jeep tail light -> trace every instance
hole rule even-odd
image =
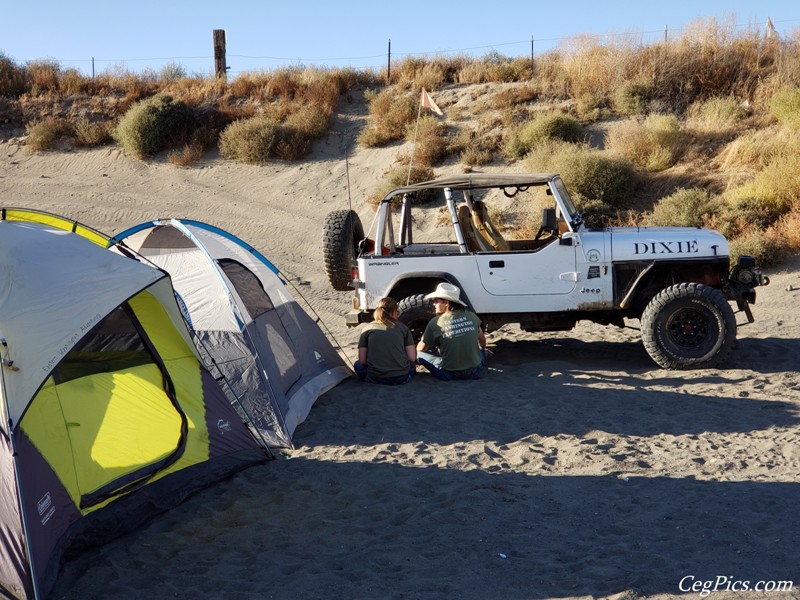
[[[351,270],[351,279],[354,281],[358,279],[359,277],[359,271],[357,266],[353,266]]]

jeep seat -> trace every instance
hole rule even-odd
[[[476,231],[472,222],[470,209],[466,204],[458,205],[457,214],[460,225],[467,247],[470,252],[483,251],[491,251],[491,246]]]
[[[506,251],[510,250],[510,245],[503,237],[491,221],[489,217],[487,207],[483,201],[473,201],[472,221],[475,228],[478,233],[491,247],[494,251]]]

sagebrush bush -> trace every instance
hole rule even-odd
[[[604,202],[613,208],[625,208],[630,204],[633,194],[641,182],[632,164],[624,158],[614,157],[585,145],[552,140],[538,146],[526,157],[525,164],[531,172],[559,172],[570,190],[588,200],[596,200]]]
[[[191,135],[197,124],[195,114],[185,102],[174,99],[170,96],[161,94],[134,104],[123,116],[113,132],[113,137],[126,151],[139,158],[145,158],[166,149],[183,144]]]
[[[0,51],[0,97],[15,97],[20,95],[25,92],[26,86],[26,75],[25,70],[17,65]]]
[[[598,93],[587,92],[581,94],[576,100],[576,111],[579,118],[594,121],[610,116],[610,109],[607,101],[605,97]]]
[[[549,113],[534,116],[531,120],[511,131],[509,136],[504,145],[504,152],[509,158],[516,159],[524,158],[533,149],[547,140],[558,140],[566,142],[580,142],[582,131],[579,121],[570,116],[558,113]]]
[[[280,144],[290,138],[284,126],[272,119],[264,117],[255,117],[255,118],[233,122],[220,134],[219,146],[222,157],[249,164],[262,164],[276,157]]]
[[[417,115],[417,96],[404,94],[393,88],[388,88],[378,93],[367,93],[366,97],[369,102],[369,122],[359,136],[358,141],[362,147],[378,147],[393,141],[402,140],[405,134],[406,125],[414,121]]]
[[[720,211],[720,200],[706,189],[700,188],[683,188],[659,200],[653,205],[653,212],[645,216],[645,224],[649,226],[665,226],[696,227],[703,226],[708,223],[713,215]]]
[[[182,148],[171,151],[168,156],[168,159],[171,164],[177,167],[183,167],[198,161],[202,156],[204,150],[202,143],[195,142],[193,143],[184,145]]]
[[[785,245],[788,251],[795,254],[800,253],[800,210],[795,210],[780,218],[773,227],[777,238],[781,240]]]
[[[328,131],[331,113],[326,109],[314,104],[304,104],[299,106],[296,110],[286,117],[284,124],[287,128],[311,139],[316,139],[322,136]]]
[[[687,124],[694,129],[705,132],[717,132],[730,129],[746,117],[746,112],[741,103],[731,96],[726,97],[713,97],[693,103],[689,108],[687,118]]]
[[[394,189],[404,187],[409,184],[413,184],[431,180],[435,177],[434,171],[430,166],[424,165],[412,165],[411,170],[406,166],[396,167],[389,171],[384,181],[368,198],[368,202],[373,206],[378,206],[385,196]],[[415,204],[433,201],[441,192],[434,190],[430,190],[423,194],[419,194],[414,197]]]
[[[111,133],[114,125],[108,121],[91,121],[87,116],[80,116],[72,121],[72,126],[74,133],[74,142],[77,147],[93,147],[103,145],[109,143],[113,140]]]
[[[673,165],[685,146],[686,138],[675,115],[657,115],[653,114],[644,119],[641,123],[635,120],[628,120],[611,127],[606,134],[605,143],[607,149],[628,159],[635,165],[652,172],[662,171]]]
[[[783,243],[773,232],[757,229],[753,229],[730,241],[730,256],[731,264],[735,264],[741,256],[754,256],[759,267],[768,268],[780,263],[785,257],[787,248]]]
[[[795,131],[800,130],[800,87],[779,90],[773,97],[771,103],[771,109],[772,113],[783,125]]]
[[[617,215],[617,210],[608,204],[600,200],[586,199],[577,194],[574,200],[577,208],[581,213],[587,227],[607,227],[612,225]]]
[[[66,138],[70,138],[74,135],[74,130],[71,123],[67,120],[61,117],[49,116],[40,121],[36,121],[28,125],[27,130],[27,134],[26,149],[31,152],[47,150],[52,149],[60,141]]]
[[[434,166],[446,153],[448,145],[445,136],[446,128],[438,117],[431,115],[426,115],[419,118],[417,122],[407,124],[405,136],[407,142],[415,142],[412,147],[413,157],[413,163],[423,166]]]
[[[790,153],[780,155],[774,158],[752,179],[743,184],[725,191],[724,197],[731,203],[749,201],[764,205],[765,209],[777,217],[787,213],[792,209],[800,206],[800,154]]]
[[[619,113],[626,116],[633,116],[640,115],[646,112],[653,93],[651,86],[637,83],[632,83],[628,82],[618,87],[614,92],[613,105],[615,110]]]

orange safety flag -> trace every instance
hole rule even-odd
[[[420,102],[420,106],[428,108],[438,115],[443,116],[443,112],[430,97],[425,89],[426,88],[422,88]]]

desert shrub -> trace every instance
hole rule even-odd
[[[632,195],[640,184],[640,180],[632,164],[624,158],[612,156],[583,144],[575,144],[552,140],[539,145],[526,157],[525,164],[531,172],[553,172],[560,173],[570,190],[588,200],[599,200],[614,208],[625,208],[630,202]]]
[[[365,95],[369,102],[369,123],[359,136],[358,141],[362,147],[378,147],[390,142],[403,139],[405,132],[406,125],[415,120],[417,113],[417,104],[416,95],[402,94],[393,88],[387,88],[379,93],[369,92]]]
[[[599,93],[587,91],[581,94],[576,100],[576,111],[579,118],[593,121],[610,117],[610,110],[606,98]]]
[[[60,65],[55,61],[47,60],[29,62],[26,69],[29,88],[32,95],[36,96],[48,92],[57,92],[60,72]]]
[[[196,141],[189,144],[185,144],[182,148],[171,151],[168,155],[168,159],[171,164],[177,167],[183,167],[196,162],[202,158],[204,148],[202,143]]]
[[[654,204],[652,213],[646,216],[645,223],[649,226],[666,226],[695,227],[705,225],[715,213],[719,211],[719,200],[708,191],[701,188],[683,188],[661,199]]]
[[[508,82],[517,80],[519,72],[518,66],[509,58],[495,51],[487,54],[483,57],[477,60],[472,60],[466,63],[458,72],[455,78],[456,82],[470,84],[489,82]]]
[[[111,132],[113,128],[112,124],[108,121],[91,121],[85,116],[80,116],[72,121],[72,125],[74,132],[74,137],[75,145],[81,147],[93,147],[102,145],[112,142],[112,137]]]
[[[469,146],[460,152],[460,158],[463,165],[468,167],[484,165],[490,163],[493,158],[492,152],[490,150],[484,149],[474,146]]]
[[[51,149],[61,140],[72,137],[73,133],[73,129],[71,123],[64,118],[52,116],[48,116],[41,120],[33,122],[26,127],[28,136],[26,144],[26,148],[32,152],[41,151]]]
[[[26,79],[25,70],[17,65],[9,58],[0,52],[0,96],[16,97],[24,93],[26,86]]]
[[[653,94],[652,88],[647,85],[628,82],[618,87],[614,93],[613,104],[616,111],[622,115],[633,116],[643,114],[646,110]]]
[[[168,84],[188,77],[186,70],[183,66],[175,62],[170,62],[161,67],[159,74],[159,81],[163,84]]]
[[[112,134],[114,139],[128,152],[140,158],[145,158],[168,148],[180,145],[188,139],[196,123],[196,117],[191,108],[182,101],[174,99],[170,96],[161,94],[134,104],[123,116]]]
[[[610,151],[620,155],[631,161],[634,165],[652,172],[661,171],[673,165],[685,145],[686,136],[681,130],[677,118],[673,115],[650,115],[642,123],[632,120],[623,122],[609,129],[606,135],[606,148]]]
[[[761,130],[747,131],[729,143],[719,155],[719,163],[722,169],[740,171],[744,168],[758,170],[762,169],[773,160],[785,152],[800,152],[800,141],[794,133],[778,126],[774,126]]]
[[[773,97],[770,106],[772,114],[784,125],[794,130],[800,130],[800,87],[779,90]]]
[[[88,78],[75,68],[69,68],[60,73],[59,77],[58,86],[60,93],[66,96],[71,96],[89,92],[91,87],[91,79]]]
[[[586,199],[581,196],[576,194],[574,200],[576,204],[576,208],[581,212],[587,227],[609,227],[617,216],[617,210],[608,204],[600,200],[592,199]]]
[[[752,198],[739,198],[732,201],[723,197],[723,201],[708,219],[708,226],[719,231],[728,239],[734,239],[754,230],[765,231],[785,213],[777,211],[775,207]]]
[[[416,122],[407,124],[405,136],[408,142],[416,141],[413,148],[413,164],[432,166],[445,155],[447,148],[447,142],[444,136],[445,128],[440,119],[432,115],[424,115]]]
[[[789,252],[796,254],[800,252],[800,211],[793,211],[780,218],[773,227],[775,234],[786,246]]]
[[[431,180],[435,177],[434,171],[430,166],[424,165],[412,165],[411,170],[406,166],[399,166],[389,171],[382,185],[371,194],[368,198],[368,202],[373,206],[377,206],[389,192],[397,188],[404,187],[409,184],[413,184]],[[433,201],[437,196],[437,191],[430,190],[414,197],[415,204]]]
[[[426,59],[414,57],[407,57],[398,64],[392,67],[393,78],[400,88],[418,90],[423,87],[430,91],[439,87],[443,84],[452,80],[452,74],[457,67],[454,61],[458,61],[458,57],[449,60],[438,58]]]
[[[567,142],[579,142],[581,138],[581,126],[577,120],[567,115],[556,113],[540,114],[512,131],[504,146],[504,152],[509,158],[516,159],[524,158],[533,148],[548,140],[559,140]]]
[[[535,102],[539,97],[539,91],[531,85],[527,85],[503,89],[491,97],[491,107],[497,110],[511,108],[517,105]]]
[[[775,157],[752,179],[739,186],[730,189],[724,193],[725,199],[734,204],[746,201],[761,205],[772,214],[780,216],[788,212],[793,208],[800,206],[800,155],[795,153],[787,153]]]
[[[730,241],[731,264],[735,264],[740,256],[748,255],[755,257],[757,265],[765,269],[780,263],[784,259],[788,249],[784,243],[773,232],[753,229]]]
[[[731,97],[714,97],[693,103],[688,110],[688,123],[691,127],[700,131],[711,132],[717,132],[726,130],[734,126],[746,116],[746,112],[740,103]]]
[[[328,129],[330,120],[330,112],[324,108],[314,104],[303,104],[297,108],[297,110],[286,117],[284,124],[286,128],[311,139],[315,139],[325,135]]]
[[[262,164],[272,158],[276,158],[279,145],[288,139],[288,132],[281,124],[272,119],[264,117],[257,117],[250,119],[233,122],[220,134],[219,145],[220,153],[225,158],[248,164]]]

